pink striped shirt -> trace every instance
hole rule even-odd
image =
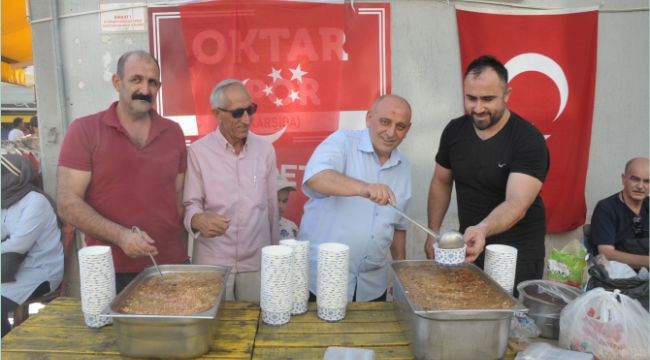
[[[260,271],[261,263],[261,249],[265,246],[279,243],[277,191],[276,185],[277,179],[276,157],[273,146],[255,134],[249,133],[244,149],[238,155],[218,129],[191,145],[188,150],[188,160],[183,199],[185,210],[184,226],[195,238],[192,263],[232,266],[232,272]],[[231,219],[228,230],[221,236],[209,238],[191,228],[191,220],[194,215],[203,212],[212,212]]]

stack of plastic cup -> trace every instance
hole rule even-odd
[[[291,315],[300,315],[306,313],[308,308],[309,290],[309,241],[299,241],[292,239],[280,240],[280,246],[287,246],[293,249],[294,253],[293,265],[292,294],[292,304]]]
[[[99,317],[100,312],[116,297],[115,270],[110,246],[90,246],[81,249],[78,253],[80,277],[80,286],[82,305],[86,325],[91,328],[100,328],[113,322],[112,317]]]
[[[512,294],[513,292],[516,269],[517,257],[517,249],[511,246],[496,244],[486,246],[485,251],[484,271],[493,279],[505,290]]]
[[[287,246],[272,245],[264,247],[262,251],[260,305],[262,309],[262,319],[265,324],[272,326],[279,326],[287,324],[290,320],[292,301],[293,249]]]
[[[323,243],[318,246],[317,261],[317,296],[318,314],[319,318],[328,322],[334,322],[339,321],[345,318],[347,302],[348,286],[349,248],[347,245],[336,243]]]

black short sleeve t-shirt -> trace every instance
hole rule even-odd
[[[480,139],[475,131],[472,118],[466,115],[451,121],[443,131],[438,152],[436,156],[436,162],[451,171],[456,188],[460,226],[460,231],[464,232],[466,228],[477,224],[489,215],[492,210],[505,201],[508,177],[512,173],[523,173],[534,177],[544,182],[550,166],[550,158],[544,137],[534,125],[512,112],[508,122],[497,134],[486,140]],[[487,244],[506,244],[518,248],[519,252],[527,253],[528,258],[535,260],[544,259],[544,238],[546,230],[545,207],[539,194],[524,217],[509,230],[486,239]]]
[[[625,251],[620,244],[625,240],[636,238],[632,219],[636,216],[620,198],[620,193],[616,193],[598,202],[593,213],[591,220],[591,241],[593,245],[612,245],[616,250]],[[642,232],[640,238],[644,239],[647,248],[649,222],[648,197],[643,202],[639,216],[640,218],[639,224]]]

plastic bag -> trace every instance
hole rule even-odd
[[[536,325],[534,320],[525,314],[521,313],[514,313],[511,322],[509,338],[513,338],[517,340],[520,344],[526,344],[530,343],[530,338],[534,338],[539,336],[541,332],[540,328]]]
[[[592,360],[594,355],[569,350],[561,349],[544,342],[538,342],[529,346],[523,351],[517,354],[514,360]]]
[[[610,279],[622,279],[626,278],[635,277],[637,274],[629,265],[615,261],[609,261],[612,269],[609,273]]]
[[[586,288],[588,290],[594,289],[599,287],[611,291],[618,289],[624,294],[639,301],[644,308],[648,310],[650,290],[649,282],[638,276],[625,279],[611,279],[605,269],[602,265],[594,265],[589,268],[589,273],[591,276]]]
[[[618,291],[609,292],[601,288],[597,288],[576,299],[562,310],[560,318],[560,327],[559,346],[566,349],[594,354],[594,360],[648,360],[648,345],[649,337],[648,312],[636,301]]]
[[[355,348],[341,347],[335,347],[331,346],[327,348],[323,360],[372,360],[376,359],[375,351],[371,350]]]
[[[582,281],[582,277],[586,263],[585,259],[586,249],[579,241],[574,239],[570,242],[561,250],[552,249],[548,257],[548,267],[547,276],[549,280],[567,284],[581,289]]]

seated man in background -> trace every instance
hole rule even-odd
[[[649,266],[649,221],[648,217],[649,163],[647,158],[634,158],[626,164],[625,171],[622,175],[623,190],[598,202],[593,214],[591,222],[591,242],[597,248],[597,252],[604,255],[607,259],[624,263],[635,269]]]
[[[2,338],[12,329],[8,321],[8,312],[12,311],[27,300],[50,293],[58,287],[63,277],[64,259],[59,227],[62,223],[58,221],[54,203],[45,193],[33,186],[32,181],[37,173],[31,161],[19,154],[2,155],[2,186],[1,190],[2,236],[1,250],[2,256],[1,312],[2,318]]]

